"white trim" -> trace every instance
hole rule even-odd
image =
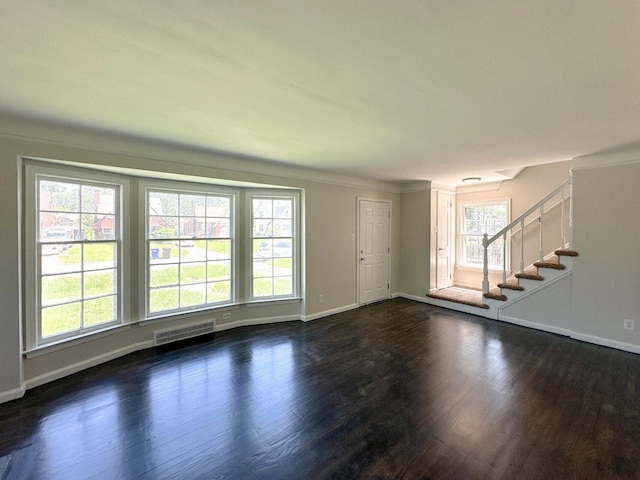
[[[25,395],[26,391],[26,387],[24,382],[20,387],[13,389],[0,392],[0,404],[21,398]]]
[[[597,169],[606,167],[617,166],[640,163],[640,148],[623,148],[619,149],[612,149],[609,151],[605,150],[598,153],[590,154],[573,158],[571,171],[575,171]]]
[[[392,299],[399,298],[403,298],[423,303],[430,304],[429,299],[428,297],[423,297],[409,294],[400,292],[397,292],[392,295]]]
[[[115,325],[112,325],[102,330],[88,332],[82,335],[71,338],[64,339],[57,342],[36,347],[24,351],[23,354],[28,358],[32,358],[47,354],[74,346],[92,341],[96,339],[122,332],[130,329],[131,324],[119,324]]]
[[[73,374],[86,369],[115,359],[142,349],[153,347],[153,340],[150,340],[134,344],[93,357],[32,378],[26,381],[25,384],[27,390]]]
[[[312,321],[329,316],[345,312],[351,310],[356,309],[360,306],[354,303],[354,304],[347,305],[309,315],[303,315],[301,319],[304,322]]]
[[[504,322],[524,327],[570,337],[573,334],[571,330],[553,326],[541,323],[524,320],[509,316],[499,315],[498,321],[504,321]]]
[[[73,181],[81,185],[91,184],[112,186],[119,193],[115,198],[115,207],[114,218],[119,222],[115,226],[116,235],[112,242],[118,245],[118,256],[115,268],[117,275],[116,300],[118,321],[111,321],[105,328],[126,326],[130,323],[127,319],[131,318],[131,302],[129,293],[125,286],[125,280],[130,277],[130,237],[129,226],[131,222],[130,211],[127,205],[130,201],[131,178],[121,175],[57,165],[53,166],[41,163],[32,157],[24,155],[19,157],[24,170],[24,204],[22,221],[25,234],[24,265],[25,293],[24,297],[25,319],[25,343],[24,347],[27,351],[76,339],[97,332],[103,331],[105,327],[88,328],[79,333],[74,331],[58,335],[57,338],[48,340],[40,337],[40,319],[41,311],[39,286],[41,277],[41,263],[37,254],[39,210],[37,181],[39,177]],[[81,241],[85,245],[91,241]]]
[[[246,326],[265,325],[267,324],[282,323],[293,321],[300,321],[302,317],[298,314],[293,314],[293,315],[265,317],[237,320],[232,322],[221,324],[216,324],[215,332],[223,331]]]
[[[571,332],[571,338],[573,339],[597,345],[616,349],[626,351],[631,353],[640,354],[640,345],[632,344],[611,339],[595,336],[575,332]]]
[[[159,317],[177,315],[190,312],[200,312],[209,310],[213,308],[223,308],[238,303],[239,294],[238,275],[238,256],[239,208],[241,189],[207,183],[191,183],[176,181],[138,178],[138,223],[139,247],[138,256],[139,260],[138,269],[139,284],[138,299],[138,306],[141,320],[151,320]],[[150,312],[149,305],[150,292],[149,283],[149,273],[151,264],[147,247],[149,241],[148,232],[149,204],[148,206],[149,191],[154,191],[170,193],[177,195],[204,195],[228,197],[230,202],[230,210],[229,214],[231,255],[231,299],[227,302],[200,305],[190,308],[180,308],[168,311]],[[182,218],[180,212],[174,216]],[[208,238],[198,240],[206,241]],[[181,232],[177,231],[179,237]],[[181,258],[178,263],[182,263]],[[179,289],[181,284],[177,284]]]
[[[244,254],[245,262],[245,293],[246,303],[257,303],[269,301],[278,301],[295,300],[301,298],[301,281],[302,245],[304,241],[301,228],[301,221],[302,205],[301,201],[302,191],[297,189],[293,190],[261,189],[248,189],[244,191],[245,215],[244,219],[245,227],[245,250]],[[291,295],[260,297],[253,296],[253,241],[258,240],[274,240],[278,238],[291,239],[292,245],[292,285],[293,291]],[[272,201],[279,198],[292,200],[291,224],[292,222],[290,236],[274,237],[273,232],[271,237],[253,237],[253,202],[253,198],[264,198]]]

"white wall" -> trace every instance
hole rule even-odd
[[[408,298],[424,299],[429,289],[430,273],[430,228],[431,194],[429,188],[423,188],[422,190],[404,193],[402,197],[402,202],[400,219],[401,225],[400,245],[401,279],[400,283],[401,293]]]
[[[581,254],[574,262],[572,297],[573,328],[577,338],[640,352],[640,157],[639,151],[634,163],[599,167],[583,159],[575,161],[573,178],[574,184],[574,229],[575,249]],[[636,331],[622,330],[623,319],[636,319]],[[606,156],[598,160],[604,164],[607,160]]]
[[[352,235],[357,233],[356,198],[361,197],[385,199],[392,202],[392,245],[400,245],[400,208],[402,196],[397,185],[351,178],[338,177],[246,159],[189,150],[172,146],[98,134],[65,127],[14,123],[5,117],[0,117],[0,211],[2,219],[0,261],[0,375],[0,401],[19,397],[25,386],[29,388],[88,366],[148,345],[155,330],[215,316],[221,328],[250,322],[316,318],[355,306],[357,301],[356,282],[357,250]],[[63,349],[28,358],[22,356],[21,306],[19,293],[21,265],[18,156],[24,156],[127,168],[150,172],[160,172],[300,188],[304,191],[305,212],[304,227],[306,242],[304,251],[305,267],[303,274],[305,301],[272,305],[231,308],[232,320],[223,321],[219,310],[157,324],[133,324],[128,329]],[[392,291],[398,291],[400,278],[400,251],[392,256],[391,272]],[[324,294],[324,303],[318,303],[318,294]],[[133,251],[133,264],[138,259]]]

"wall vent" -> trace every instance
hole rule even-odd
[[[159,330],[154,332],[154,346],[159,346],[190,338],[207,334],[213,333],[215,329],[215,321],[209,321],[207,322],[188,325],[173,329]]]

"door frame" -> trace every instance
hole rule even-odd
[[[385,199],[356,196],[356,235],[355,256],[356,278],[356,301],[358,306],[366,305],[361,302],[360,287],[361,283],[360,272],[360,216],[360,205],[362,201],[384,203],[388,205],[389,211],[388,234],[388,252],[387,256],[388,272],[388,279],[387,279],[389,287],[387,295],[387,299],[391,298],[391,275],[392,229],[392,221],[393,217],[392,212],[392,201],[389,199]]]
[[[429,291],[435,291],[438,287],[438,227],[439,211],[438,207],[439,197],[440,193],[448,195],[452,204],[449,208],[450,210],[450,222],[448,230],[450,253],[451,262],[450,260],[449,272],[452,276],[452,286],[453,284],[453,275],[455,267],[456,249],[457,246],[456,241],[456,207],[457,203],[456,192],[446,189],[441,189],[435,188],[431,190],[431,235],[430,258],[430,280]]]

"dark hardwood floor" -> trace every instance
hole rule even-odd
[[[23,399],[0,405],[0,457],[10,460],[5,477],[11,479],[322,479],[640,479],[640,356],[400,299],[306,323],[298,322],[244,328],[218,333],[203,341],[166,350],[138,352],[27,392]]]

